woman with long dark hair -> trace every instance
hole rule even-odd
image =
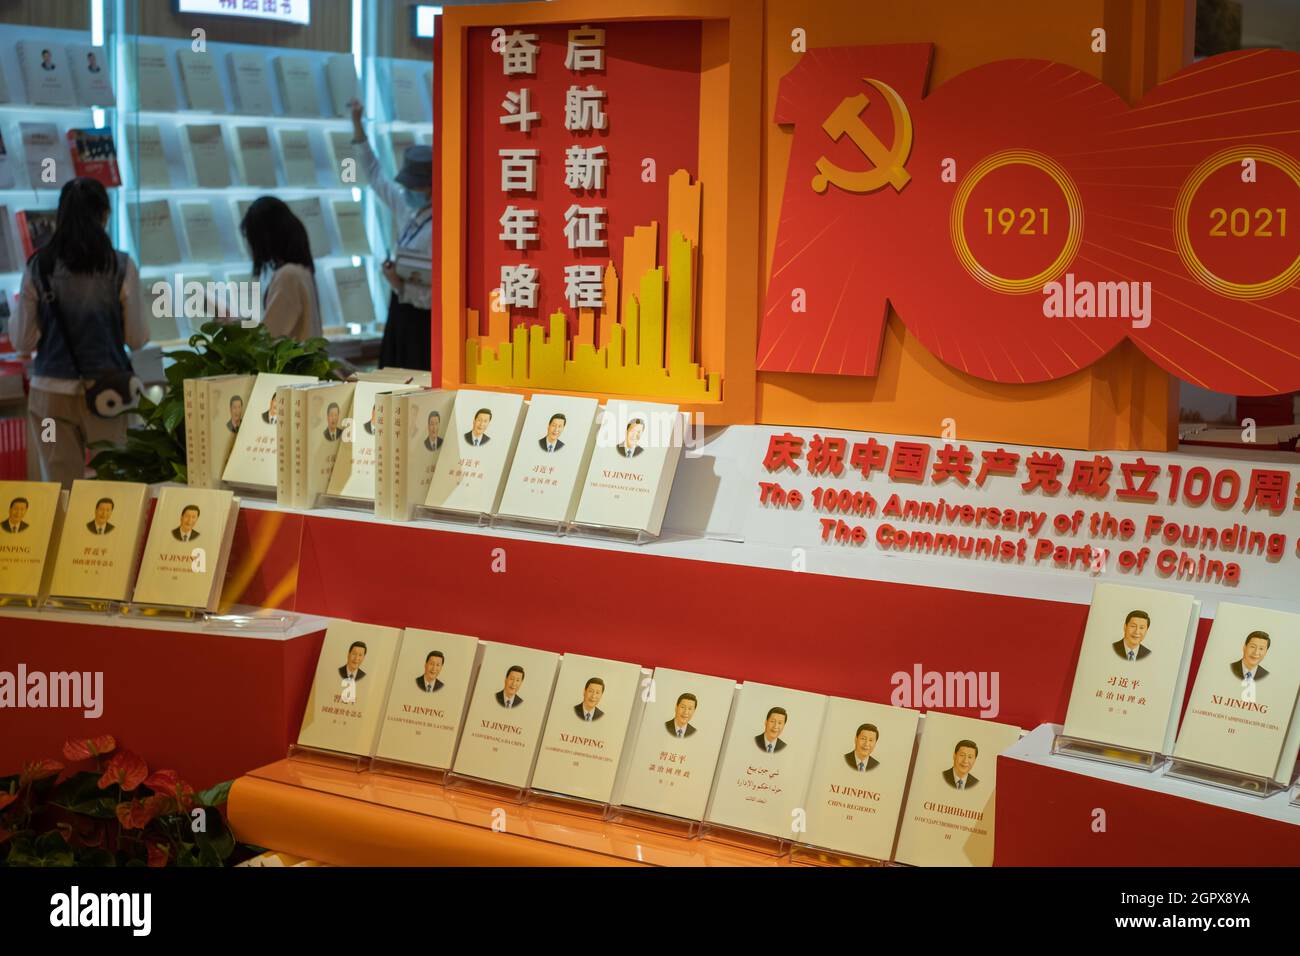
[[[107,189],[94,179],[79,177],[67,183],[61,191],[53,236],[28,260],[22,283],[19,309],[9,331],[16,350],[36,353],[28,405],[31,427],[29,438],[38,450],[43,480],[69,484],[85,475],[87,445],[97,441],[125,442],[127,424],[122,409],[134,402],[131,364],[125,346],[137,349],[148,341],[149,331],[142,309],[139,273],[128,255],[114,249],[106,230],[111,210]],[[48,440],[50,425],[54,425],[53,440]]]
[[[239,226],[252,254],[252,275],[261,283],[263,299],[263,324],[272,335],[290,337],[300,342],[323,334],[315,280],[315,269],[307,232],[302,222],[282,200],[270,196],[264,196],[253,201]]]

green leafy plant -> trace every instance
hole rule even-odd
[[[320,337],[299,342],[287,337],[274,337],[260,324],[247,329],[238,324],[209,322],[189,339],[189,349],[169,352],[164,395],[156,402],[142,396],[135,413],[143,419],[143,427],[128,429],[125,447],[117,447],[108,442],[95,443],[99,450],[90,463],[99,479],[151,483],[170,481],[186,482],[183,381],[190,378],[227,374],[267,373],[312,375],[318,378],[329,378],[340,364],[327,355],[327,342]]]
[[[119,750],[112,735],[88,739],[67,739],[62,752],[68,763],[48,758],[26,764],[20,774],[0,778],[0,865],[17,867],[98,866],[223,866],[236,850],[234,837],[218,809],[226,802],[230,782],[197,793],[172,770],[150,770],[143,759],[127,750]]]

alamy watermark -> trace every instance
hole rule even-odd
[[[0,671],[0,709],[46,708],[51,709],[81,709],[86,719],[97,719],[103,714],[103,672],[55,672],[29,671],[24,663],[19,663],[16,672]]]
[[[257,280],[243,281],[220,281],[210,280],[205,283],[194,280],[185,281],[183,274],[175,273],[171,280],[159,279],[153,282],[150,288],[153,299],[152,310],[155,318],[172,318],[209,319],[219,317],[238,319],[242,327],[251,328],[261,323],[262,317],[261,283]]]

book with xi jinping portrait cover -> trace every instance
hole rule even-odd
[[[746,681],[740,691],[706,820],[714,824],[789,840],[799,832],[792,828],[796,810],[805,807],[806,788],[816,757],[827,700],[821,695]]]
[[[454,763],[455,773],[518,788],[527,787],[549,704],[560,656],[556,653],[514,645],[484,642],[482,659],[474,686]]]
[[[532,780],[531,788],[607,804],[611,799],[631,721],[642,696],[642,668],[636,664],[566,653],[563,657]]]
[[[625,807],[690,820],[701,820],[705,813],[735,694],[735,683],[731,679],[660,668],[655,669],[628,762],[627,771],[614,800]]]
[[[65,520],[59,539],[50,588],[51,600],[57,603],[61,600],[124,602],[128,600],[138,563],[145,526],[145,511],[149,496],[149,487],[141,483],[92,480],[73,481]]]
[[[1102,582],[1095,587],[1063,730],[1067,737],[1150,753],[1169,754],[1173,747],[1200,615],[1200,602],[1185,594]]]
[[[47,594],[53,565],[52,551],[63,521],[64,499],[60,483],[54,482],[0,481],[0,559],[0,605],[17,599],[19,603],[31,603]]]
[[[471,514],[489,514],[495,512],[501,496],[506,474],[522,424],[523,397],[515,394],[461,389],[456,392],[450,423],[446,429],[442,452],[438,458],[425,504],[430,507]]]
[[[221,477],[224,482],[273,491],[277,485],[277,437],[278,407],[276,392],[280,386],[316,382],[314,376],[263,373],[257,375],[250,394],[243,404],[242,418],[234,444]]]
[[[998,755],[1015,744],[1021,735],[1020,727],[930,710],[926,714],[904,809],[895,858],[898,862],[918,866],[992,866],[994,847],[994,804]]]
[[[336,619],[328,627],[321,648],[309,697],[297,741],[303,747],[364,757],[372,756],[402,636],[401,629]]]
[[[1219,603],[1173,751],[1174,762],[1187,761],[1207,767],[1224,769],[1258,778],[1270,778],[1282,786],[1290,785],[1300,747],[1300,720],[1296,719],[1297,696],[1300,692],[1300,614],[1229,603]]]
[[[439,769],[450,769],[474,670],[478,641],[473,636],[413,628],[404,629],[375,756],[380,759]]]
[[[915,744],[919,712],[905,708],[834,697],[829,701],[805,805],[807,809],[807,829],[802,840],[812,846],[835,850],[868,859],[884,861],[891,859]]]
[[[178,486],[166,486],[161,489],[153,514],[132,599],[135,604],[216,611],[219,603],[240,501],[229,491]]]

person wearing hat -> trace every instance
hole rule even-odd
[[[372,188],[401,224],[396,252],[397,256],[420,259],[432,268],[432,193],[433,155],[430,146],[412,146],[405,151],[402,169],[391,182],[384,177],[378,160],[367,139],[362,123],[363,106],[354,99],[350,104],[354,144],[359,162],[365,169]],[[432,288],[400,277],[394,262],[385,260],[382,274],[392,288],[378,366],[429,370],[431,365],[431,328]]]

